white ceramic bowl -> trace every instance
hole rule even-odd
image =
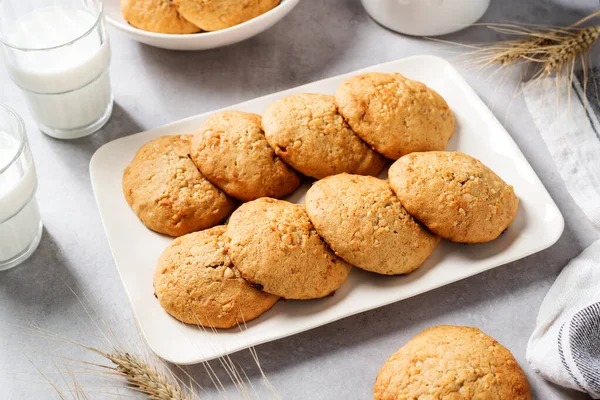
[[[246,22],[230,28],[213,32],[204,32],[196,34],[163,34],[144,31],[129,25],[122,15],[120,7],[120,0],[104,0],[104,10],[107,22],[134,40],[156,47],[167,49],[192,51],[212,49],[229,45],[245,40],[266,30],[283,18],[298,4],[299,0],[282,0],[278,6],[264,14]]]

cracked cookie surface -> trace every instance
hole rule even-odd
[[[232,261],[243,277],[253,284],[260,285],[264,291],[289,299],[308,299],[325,297],[335,291],[347,278],[352,266],[336,256],[317,233],[309,219],[303,205],[269,198],[262,198],[242,205],[230,217],[227,234],[230,239],[228,246],[228,253]]]
[[[224,111],[212,115],[201,126],[199,130],[192,139],[191,152],[191,158],[205,177],[230,196],[243,201],[249,201],[262,197],[269,197],[280,198],[289,195],[299,186],[301,179],[299,175],[279,158],[268,144],[261,126],[261,116],[256,114],[237,111]]]
[[[136,28],[151,32],[170,34],[184,34],[199,33],[201,29],[181,16],[174,5],[171,0],[121,0],[121,9],[123,16],[127,22]]]
[[[172,236],[179,236],[216,225],[226,218],[234,209],[236,202],[203,177],[189,157],[190,135],[162,136],[145,144],[137,152],[132,161],[124,171],[122,182],[123,191],[127,202],[138,217],[149,229]]]
[[[155,294],[163,308],[171,315],[182,322],[217,328],[231,328],[256,318],[271,308],[277,302],[278,297],[261,291],[253,287],[243,279],[232,263],[226,252],[225,246],[227,239],[225,226],[217,226],[210,229],[189,234],[176,239],[166,248],[160,257],[154,277]]]
[[[439,236],[453,241],[467,243],[481,243],[493,240],[506,230],[517,214],[519,201],[512,188],[490,169],[478,160],[466,154],[458,152],[424,152],[408,154],[396,161],[389,169],[389,179],[392,188],[408,212]]]
[[[339,112],[347,122],[354,132],[378,152],[391,159],[395,159],[412,152],[423,151],[444,150],[454,130],[454,117],[445,100],[436,92],[420,82],[409,79],[397,73],[389,73],[369,72],[346,79],[338,88],[335,94],[335,101]]]
[[[445,400],[475,399],[482,400],[531,400],[530,389],[526,376],[508,349],[476,328],[457,326],[438,326],[427,329],[413,338],[388,359],[379,371],[374,388],[374,400],[440,399]]]
[[[172,0],[180,14],[189,21],[206,31],[214,31],[228,28],[240,24],[265,13],[278,5],[281,0]]]
[[[341,174],[328,177],[314,183],[307,193],[305,199],[306,210],[319,235],[325,240],[338,256],[355,266],[370,271],[387,275],[408,273],[419,267],[431,254],[439,242],[439,237],[431,233],[409,215],[391,189],[388,182],[373,177],[345,174]]]
[[[295,169],[305,175],[319,179],[344,172],[362,175],[377,175],[385,165],[386,159],[373,150],[353,132],[336,109],[333,96],[320,94],[304,93],[285,97],[271,104],[263,114],[262,123],[267,140],[278,156]]]

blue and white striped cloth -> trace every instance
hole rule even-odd
[[[543,377],[557,384],[585,392],[595,399],[600,399],[600,241],[597,241],[568,263],[555,282],[542,303],[536,323],[536,327],[529,341],[527,349],[527,361]],[[600,230],[600,117],[600,69],[594,69],[588,79],[588,89],[584,92],[580,73],[570,87],[555,88],[553,84],[534,83],[524,86],[524,95],[527,106],[554,160],[570,194],[595,226]]]

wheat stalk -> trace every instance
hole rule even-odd
[[[501,41],[489,44],[464,44],[437,39],[431,39],[473,49],[461,55],[470,61],[467,65],[483,71],[491,67],[497,66],[501,69],[507,66],[524,66],[520,79],[529,75],[532,81],[543,80],[555,75],[557,88],[564,79],[570,87],[573,80],[576,67],[579,63],[583,70],[583,89],[585,94],[588,85],[589,53],[597,42],[600,36],[600,25],[580,26],[586,22],[600,15],[600,9],[567,27],[558,27],[538,25],[516,24],[483,24],[488,28],[505,35],[516,36],[514,39]]]
[[[569,65],[579,56],[588,52],[597,41],[600,34],[600,25],[598,26],[590,26],[574,32],[568,32],[555,39],[555,44],[551,44],[546,46],[542,46],[540,50],[540,57],[538,61],[542,63],[544,70],[544,74],[548,75],[556,72],[564,65]]]
[[[193,398],[191,394],[184,391],[178,381],[158,370],[155,366],[148,363],[137,355],[118,351],[111,353],[98,352],[116,366],[114,367],[107,367],[125,378],[131,389],[133,389],[147,395],[150,400],[192,400]]]
[[[151,400],[194,400],[198,399],[193,389],[194,386],[201,387],[182,367],[175,366],[191,381],[187,385],[178,377],[160,360],[154,356],[150,361],[138,353],[125,350],[111,344],[107,351],[83,344],[53,333],[35,325],[30,327],[37,336],[46,339],[59,340],[73,344],[101,356],[113,365],[108,365],[77,359],[71,359],[58,355],[52,355],[54,360],[61,359],[86,367],[77,369],[71,364],[64,363],[64,370],[56,368],[63,381],[63,386],[67,387],[75,399],[85,399],[85,392],[76,378],[85,374],[94,376],[103,375],[121,382],[125,381],[128,388],[145,395]],[[240,396],[245,399],[259,399],[258,393],[251,394],[246,385],[246,380],[251,387],[253,386],[243,368],[240,372],[232,360],[227,355],[218,359]],[[207,374],[218,392],[227,398],[231,398],[221,381],[209,362],[203,362]],[[266,387],[273,398],[280,399],[279,395],[267,378],[260,364],[255,349],[250,348],[250,352],[259,370]],[[59,385],[36,367],[36,369],[59,396],[62,399],[68,399],[64,391],[59,389]],[[71,382],[67,382],[64,375],[69,375]],[[105,392],[104,395],[121,396]]]
[[[78,359],[71,359],[61,355],[51,354],[55,367],[63,382],[62,386],[68,388],[69,392],[77,393],[77,399],[84,398],[85,392],[77,379],[83,375],[104,376],[120,382],[125,382],[127,388],[146,395],[149,400],[195,400],[196,398],[191,385],[187,385],[177,378],[163,362],[155,357],[150,360],[143,356],[141,352],[125,350],[111,343],[106,345],[108,350],[104,350],[78,342],[51,332],[33,324],[30,329],[35,335],[43,339],[63,341],[85,349],[102,357],[113,365],[109,365]],[[36,369],[59,396],[62,400],[68,398],[56,383],[34,365]],[[63,369],[58,368],[57,360],[63,360]],[[65,379],[65,375],[70,377],[70,383]],[[79,369],[73,366],[80,365]]]
[[[28,327],[10,324],[41,339],[64,342],[86,349],[108,361],[110,365],[84,360],[67,358],[63,355],[48,353],[49,345],[40,350],[44,354],[50,356],[62,383],[56,382],[32,363],[37,371],[52,388],[60,399],[87,399],[87,394],[93,393],[83,387],[77,379],[85,375],[103,376],[115,381],[118,385],[109,385],[108,388],[118,392],[102,392],[102,396],[123,397],[118,388],[125,382],[127,388],[144,395],[151,400],[194,400],[199,399],[193,388],[205,389],[182,367],[173,365],[184,377],[179,377],[161,360],[145,347],[141,349],[130,341],[124,345],[111,326],[101,319],[98,313],[83,292],[80,296],[68,285],[69,289],[77,299],[90,321],[79,320],[101,344],[97,346],[91,346],[54,333],[33,323]],[[226,355],[217,359],[241,397],[249,400],[259,398],[244,370]],[[231,398],[217,373],[208,362],[203,362],[204,369],[220,396]],[[263,381],[272,398],[279,399],[279,395],[264,373],[255,350],[250,347],[250,352],[257,366]],[[245,323],[238,328],[246,329]],[[62,370],[58,365],[62,359]],[[207,329],[199,325],[198,329]],[[190,380],[186,384],[182,379]]]

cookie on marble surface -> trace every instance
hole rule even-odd
[[[481,243],[493,240],[506,230],[517,214],[519,201],[512,188],[490,169],[478,160],[466,154],[458,152],[423,152],[409,154],[396,161],[390,168],[388,173],[391,186],[408,212],[439,236],[456,242],[473,243]]]
[[[174,240],[163,252],[158,262],[154,277],[155,294],[163,308],[171,315],[182,322],[217,328],[231,328],[256,318],[271,308],[277,302],[278,297],[258,290],[243,279],[231,262],[225,250],[226,236],[226,226],[217,226],[210,229],[185,235]]]
[[[199,33],[201,29],[181,16],[170,0],[121,0],[121,9],[123,16],[127,22],[136,28],[151,32],[170,34],[184,34]]]
[[[284,163],[274,152],[267,142],[261,127],[261,116],[256,114],[237,111],[224,111],[212,115],[201,126],[199,130],[194,136],[191,147],[191,158],[205,177],[230,196],[243,201],[249,201],[262,197],[282,198],[290,194],[301,184],[301,176]]]
[[[307,212],[318,233],[329,245],[338,256],[354,266],[370,271],[387,275],[408,273],[419,267],[431,254],[439,242],[439,237],[431,233],[409,215],[391,189],[388,182],[374,177],[345,174],[338,174],[315,182],[306,194],[305,203]]]
[[[409,79],[398,73],[389,73],[369,72],[352,77],[344,81],[338,88],[335,94],[335,101],[339,112],[347,122],[354,132],[378,152],[391,159],[397,159],[403,155],[413,152],[423,151],[444,150],[454,130],[454,117],[445,100],[436,92],[420,82]]]
[[[289,96],[272,103],[263,114],[262,124],[267,140],[278,156],[295,169],[305,175],[319,179],[344,172],[362,175],[377,175],[385,165],[386,159],[374,151],[361,139],[355,134],[337,111],[333,96],[321,94],[304,93]]]
[[[457,326],[436,326],[423,331],[412,339],[389,358],[379,371],[374,388],[374,400],[423,399],[475,399],[498,400],[531,400],[529,383],[526,376],[509,350],[476,328]]]
[[[191,135],[177,135],[173,136],[164,136],[146,143],[139,149],[134,158],[124,171],[122,182],[123,191],[127,202],[139,218],[149,229],[172,236],[179,236],[216,225],[226,218],[235,208],[236,202],[203,177],[188,155]]]
[[[278,5],[281,0],[171,0],[175,5],[182,16],[199,27],[206,31],[215,31],[229,28],[247,21],[265,13]]]
[[[304,206],[270,198],[262,198],[242,205],[230,217],[227,233],[230,239],[228,246],[228,253],[233,263],[245,279],[256,285],[260,285],[262,290],[288,299],[309,299],[325,297],[335,291],[347,278],[351,269],[350,265],[335,255],[316,232],[306,213]]]

